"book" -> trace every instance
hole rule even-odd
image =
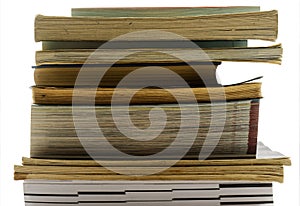
[[[104,45],[107,41],[42,41],[42,50],[48,50],[69,49],[96,49]],[[141,45],[147,45],[153,48],[186,48],[186,42],[182,41],[111,41],[110,43],[111,47],[128,49],[129,48],[141,48]],[[192,41],[195,45],[201,48],[223,48],[244,47],[248,46],[248,40],[215,40],[207,41]]]
[[[112,64],[117,63],[115,64],[162,63],[192,63],[212,61],[212,62],[231,61],[260,62],[265,62],[277,64],[281,64],[282,49],[280,44],[266,47],[255,47],[217,48],[203,49],[203,52],[199,52],[199,48],[144,48],[122,49],[113,48],[108,49],[100,48],[96,50],[92,49],[73,49],[51,50],[42,50],[36,52],[36,65],[53,64]],[[116,56],[122,58],[116,62],[115,61]],[[181,59],[187,60],[185,62]]]
[[[168,164],[168,160],[144,160],[140,161],[136,160],[106,161],[105,164],[120,169],[120,171],[132,174],[126,175],[115,172],[100,165],[103,161],[100,163],[94,160],[68,160],[46,159],[23,158],[23,165],[15,165],[14,170],[14,180],[21,180],[37,179],[46,180],[95,180],[108,181],[112,180],[117,181],[126,180],[137,181],[162,180],[160,181],[181,180],[192,180],[196,181],[200,180],[213,181],[246,181],[283,182],[283,166],[287,166],[291,164],[289,158],[277,152],[271,150],[263,144],[258,144],[257,158],[245,159],[197,160],[179,160],[175,165],[164,170],[156,174],[146,175],[139,175],[145,170],[149,171],[154,170],[158,167],[162,167]]]
[[[236,13],[249,12],[256,12],[260,11],[260,6],[231,6],[229,7],[174,7],[170,8],[166,7],[155,7],[122,8],[72,8],[71,16],[91,16],[114,17],[166,17],[193,16],[207,15],[220,14]],[[101,46],[106,42],[104,41],[42,41],[42,46],[43,50],[64,49],[96,49]],[[197,45],[202,48],[212,48],[235,47],[247,47],[247,40],[223,40],[205,41],[201,41],[192,41]],[[117,44],[118,47],[127,48],[129,44],[131,49],[136,45],[145,44],[147,42],[136,41],[117,41],[112,43]],[[156,47],[160,47],[168,45],[168,47],[174,45],[178,45],[181,43],[168,41],[167,42],[159,41],[152,41],[147,43]]]
[[[244,13],[224,14],[201,16],[175,17],[98,17],[68,17],[48,16],[38,15],[35,19],[35,41],[107,41],[121,35],[126,33],[150,29],[155,30],[159,29],[168,32],[172,32],[191,40],[234,40],[257,39],[273,41],[277,38],[278,22],[278,12],[274,10],[272,11],[265,11]],[[170,35],[159,35],[156,40],[172,40]],[[137,40],[142,37],[138,35],[132,35],[132,40]]]
[[[153,84],[154,80],[157,85],[163,85],[166,87],[177,87],[179,86],[177,81],[172,81],[173,72],[178,75],[191,87],[219,86],[216,76],[216,69],[220,62],[210,63],[212,62],[193,64],[193,67],[185,63],[169,64],[131,64],[129,65],[125,64],[114,65],[110,67],[107,65],[83,65],[79,64],[71,65],[50,65],[34,66],[34,76],[35,86],[74,87],[75,83],[79,86],[90,86],[91,82],[89,81],[95,76],[105,73],[98,85],[100,87],[117,87],[119,82],[130,73],[136,71],[140,68],[149,67],[146,71],[139,73],[135,73],[135,77],[126,83],[126,87],[139,87],[145,85],[145,83]],[[76,82],[78,75],[82,68],[86,68],[87,66],[89,68],[80,73],[81,77],[80,81]],[[159,67],[170,70],[168,73],[157,68]]]
[[[198,158],[202,150],[211,150],[211,154],[208,154],[209,158],[233,158],[254,157],[256,152],[259,105],[259,100],[236,101],[212,103],[185,104],[141,105],[97,106],[93,107],[84,105],[73,106],[45,105],[31,105],[31,157],[39,158],[82,159],[98,158],[111,159],[120,158],[109,151],[112,149],[107,147],[107,142],[120,151],[128,155],[145,156],[156,154],[168,149],[166,154],[160,153],[167,159],[175,159],[179,153],[186,159]],[[91,111],[95,111],[96,119],[91,118]],[[154,110],[158,112],[155,116],[149,116]],[[100,135],[96,127],[102,131]]]
[[[231,6],[229,7],[169,7],[149,7],[145,8],[141,7],[137,8],[72,8],[72,16],[85,16],[120,17],[118,18],[127,17],[170,17],[191,16],[195,16],[219,14],[239,13],[246,12],[260,12],[260,6]],[[103,45],[106,41],[42,41],[42,46],[43,50],[72,49],[96,49]],[[186,47],[185,42],[171,41],[128,41],[115,41],[110,43],[115,48],[131,48],[142,47],[139,45],[150,45],[156,48],[164,48],[177,47]],[[247,47],[247,40],[212,40],[214,41],[206,40],[202,40],[198,41],[192,41],[201,48],[212,48]]]
[[[130,102],[130,104],[167,104],[178,103],[173,94],[180,96],[181,102],[190,103],[196,99],[197,102],[223,101],[253,99],[258,99],[262,97],[261,90],[261,82],[254,82],[250,83],[244,83],[235,85],[212,87],[180,88],[167,88],[168,90],[161,88],[143,88],[138,91],[134,88],[107,88],[79,87],[75,89],[68,87],[43,87],[33,86],[32,89],[33,103],[36,104],[61,105],[84,104],[90,104],[91,98],[94,98],[96,105],[110,105],[113,95],[120,97],[113,102],[119,104],[126,104],[129,96],[133,92],[135,93]],[[192,92],[196,96],[192,98],[188,95],[186,95]],[[76,102],[71,101],[76,97]]]
[[[112,17],[159,17],[188,16],[198,16],[218,14],[243,13],[241,12],[257,12],[261,10],[259,6],[226,6],[222,7],[135,7],[123,8],[119,7],[111,8],[71,8],[71,16],[91,16]]]
[[[40,204],[55,205],[59,204],[62,205],[83,205],[87,204],[100,205],[124,205],[129,206],[145,204],[158,205],[205,205],[238,205],[267,206],[273,205],[273,198],[272,183],[233,181],[142,181],[65,181],[43,180],[25,180],[23,184],[24,186],[24,196],[25,204],[36,205]]]

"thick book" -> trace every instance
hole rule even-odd
[[[96,180],[107,181],[111,180],[118,181],[124,180],[147,181],[162,180],[166,181],[187,180],[235,181],[246,181],[283,182],[283,174],[284,166],[290,165],[291,163],[289,158],[277,152],[271,150],[263,144],[258,144],[257,158],[245,159],[193,160],[179,160],[171,163],[172,167],[167,167],[169,164],[168,160],[129,160],[113,161],[111,160],[98,162],[94,160],[69,160],[47,159],[23,158],[23,164],[14,166],[14,180],[27,180],[31,179],[36,180],[90,180],[88,181]],[[165,170],[155,173],[157,167]],[[149,175],[143,175],[145,171],[149,172],[154,171]],[[117,173],[113,169],[117,169]]]
[[[131,206],[148,205],[155,206],[188,205],[186,206],[205,205],[209,206],[216,205],[234,205],[271,206],[273,202],[273,198],[272,183],[266,182],[223,181],[66,181],[44,180],[25,180],[23,184],[24,186],[24,197],[25,205],[36,205],[46,204],[49,206],[65,205],[63,206],[82,205],[96,205]]]
[[[113,48],[85,49],[72,49],[50,50],[46,50],[36,51],[36,65],[59,64],[112,64],[116,63],[120,64],[135,64],[142,63],[140,64],[154,63],[189,63],[206,62],[211,61],[211,62],[234,61],[257,62],[264,62],[277,64],[281,64],[282,48],[280,44],[264,47],[247,47],[225,48],[205,48],[200,51],[199,48],[135,48],[123,49]],[[116,61],[116,57],[122,57]]]
[[[175,159],[180,153],[186,159],[198,158],[202,151],[209,151],[206,158],[235,158],[254,157],[256,153],[259,106],[259,100],[245,100],[225,102],[190,104],[133,105],[95,106],[94,107],[82,105],[72,106],[48,105],[31,105],[31,157],[39,158],[82,159],[100,158],[105,159],[119,159],[110,149],[107,144],[129,156],[146,156],[160,153],[165,159]],[[91,117],[94,110],[95,118]]]
[[[134,72],[134,78],[132,78],[126,82],[126,87],[142,87],[146,84],[151,85],[154,83],[157,85],[163,85],[166,87],[176,87],[180,86],[178,81],[174,80],[174,75],[179,75],[187,84],[190,87],[218,86],[216,74],[216,69],[220,62],[206,62],[202,63],[194,64],[191,66],[185,63],[169,64],[120,64],[111,66],[105,65],[84,65],[80,64],[66,65],[50,65],[34,66],[34,76],[35,86],[74,87],[75,83],[78,86],[91,86],[91,79],[104,73],[98,85],[100,87],[117,87],[121,80],[132,72]],[[143,72],[137,73],[138,69],[143,68],[148,66],[147,70],[143,70]],[[79,75],[80,73],[80,81],[76,81]]]
[[[66,87],[50,87],[36,86],[32,87],[33,104],[61,105],[84,104],[90,104],[91,98],[94,98],[95,102],[94,103],[98,105],[109,105],[112,103],[112,99],[114,95],[119,97],[114,99],[114,103],[119,104],[128,104],[128,99],[133,92],[134,94],[130,101],[130,104],[168,104],[177,103],[177,101],[173,94],[180,98],[181,102],[189,103],[194,102],[200,102],[223,101],[253,99],[258,99],[262,97],[261,90],[261,83],[257,82],[245,83],[235,85],[211,87],[180,88],[169,88],[165,89],[161,88],[143,88],[137,91],[136,88],[105,88],[99,87],[95,88],[91,87],[78,87],[74,88]],[[190,92],[195,96],[191,97]],[[72,100],[76,98],[76,102]]]
[[[173,17],[86,17],[69,17],[49,16],[37,15],[35,21],[35,40],[37,41],[107,41],[126,33],[144,30],[160,30],[175,33],[188,39],[195,40],[233,40],[256,39],[275,41],[277,37],[278,25],[278,12],[274,10],[272,11],[267,11],[243,13],[221,14],[203,16]],[[159,35],[156,40],[172,40],[170,35]],[[144,38],[139,35],[132,35],[133,40],[138,40]]]

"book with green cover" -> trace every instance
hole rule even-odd
[[[228,6],[226,7],[141,7],[119,8],[72,8],[71,12],[72,16],[91,16],[114,17],[161,17],[182,16],[199,16],[204,15],[225,14],[234,13],[251,12],[255,12],[260,11],[260,6]]]

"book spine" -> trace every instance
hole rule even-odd
[[[248,154],[256,154],[257,146],[258,127],[259,111],[259,100],[253,100],[251,104],[250,115],[249,127],[248,142]]]

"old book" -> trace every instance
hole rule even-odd
[[[272,205],[273,199],[272,183],[233,181],[142,181],[66,181],[44,180],[25,180],[23,184],[24,186],[24,195],[25,205],[37,205],[46,204],[50,206],[59,204],[64,205],[79,205],[98,205],[131,206],[135,206],[143,204],[158,205],[166,206],[175,205],[237,205],[266,206]]]
[[[248,12],[260,12],[260,6],[230,6],[228,7],[159,7],[155,7],[122,8],[72,8],[72,16],[87,16],[109,17],[107,18],[116,17],[169,17],[198,16],[205,15],[224,14]],[[103,45],[106,41],[43,41],[42,44],[43,50],[64,49],[95,49]],[[198,41],[192,41],[201,48],[213,48],[236,47],[247,47],[247,40],[206,40]],[[114,47],[128,48],[129,44],[131,49],[139,45],[143,44],[149,45],[160,48],[165,47],[165,48],[174,47],[173,45],[180,46],[180,42],[165,41],[167,42],[161,41],[116,41],[109,43],[114,44]],[[186,46],[183,41],[181,46]]]
[[[256,151],[259,105],[259,100],[245,100],[238,101],[211,103],[187,104],[146,105],[116,106],[98,106],[92,107],[86,106],[32,105],[31,122],[31,157],[41,158],[82,159],[98,158],[111,159],[119,158],[112,153],[106,143],[129,155],[144,156],[155,154],[168,149],[166,154],[160,154],[167,159],[175,159],[179,153],[186,159],[197,158],[202,150],[208,150],[212,152],[206,156],[210,158],[239,158],[255,156]],[[91,111],[95,111],[96,118],[94,125]],[[155,110],[159,113],[150,115]],[[96,127],[102,131],[100,134]]]
[[[126,65],[122,64],[114,65],[111,67],[107,65],[83,65],[79,64],[69,65],[45,65],[32,67],[34,68],[34,80],[36,86],[55,86],[72,87],[76,84],[78,86],[90,86],[91,84],[90,80],[102,73],[106,72],[97,86],[102,87],[116,87],[121,80],[130,73],[138,70],[139,68],[148,67],[148,69],[140,73],[135,73],[134,77],[125,83],[127,87],[143,87],[146,82],[149,86],[154,83],[157,85],[163,85],[166,87],[178,87],[178,81],[172,80],[174,73],[178,75],[191,87],[218,86],[216,75],[216,68],[220,63],[216,62],[212,63],[208,62],[204,63],[193,64],[193,67],[185,63],[169,64],[134,64]],[[81,80],[76,82],[80,70]],[[171,71],[160,70],[161,66],[162,67]],[[87,68],[82,72],[83,68]]]
[[[110,105],[113,94],[119,97],[118,99],[114,99],[114,103],[119,104],[126,104],[128,100],[129,95],[135,92],[135,95],[131,98],[130,104],[168,104],[177,103],[176,98],[171,94],[175,94],[183,102],[190,103],[196,100],[198,102],[223,101],[250,99],[257,99],[262,97],[261,92],[261,83],[257,82],[253,83],[246,83],[221,87],[222,86],[217,87],[177,88],[169,88],[165,89],[157,88],[143,88],[138,91],[134,88],[105,88],[79,87],[75,89],[66,87],[38,87],[36,86],[32,87],[33,102],[34,104],[65,105],[78,104],[90,104],[91,98],[95,94],[95,104],[100,105]],[[189,95],[186,95],[192,92],[195,96],[194,98]],[[75,98],[76,102],[71,101]]]
[[[46,16],[38,15],[35,20],[35,41],[106,41],[126,33],[150,29],[155,30],[159,29],[168,32],[172,32],[189,39],[194,40],[232,40],[255,39],[268,40],[273,41],[277,38],[278,22],[278,11],[267,11],[243,13],[226,14],[222,14],[203,16],[173,17],[96,17],[64,17]],[[159,35],[157,40],[172,40],[170,35]],[[138,40],[142,37],[140,35],[132,36],[133,40]]]
[[[46,159],[23,158],[23,164],[20,166],[16,165],[14,177],[17,180],[33,179],[50,180],[99,180],[103,181],[114,180],[133,180],[137,181],[162,180],[168,181],[173,180],[196,180],[227,181],[246,181],[283,182],[283,166],[291,164],[290,159],[279,153],[271,150],[260,143],[258,147],[257,157],[253,159],[237,159],[215,160],[182,160],[176,161],[172,167],[163,167],[169,164],[168,160],[128,160],[114,161],[110,160],[105,162],[104,161],[98,162],[94,160],[68,160]],[[166,169],[158,173],[154,173],[150,175],[140,175],[145,171],[156,171],[157,166]],[[118,169],[118,173],[99,165],[104,164],[113,168]]]
[[[111,47],[128,49],[129,48],[141,48],[141,46],[145,46],[155,48],[183,48],[187,46],[186,41],[111,41],[110,43]],[[104,45],[105,41],[42,41],[42,50],[47,50],[68,49],[96,49]],[[195,45],[201,48],[223,48],[244,47],[248,46],[248,40],[210,40],[212,41],[206,40],[208,41],[192,41]]]
[[[189,63],[206,62],[210,61],[214,62],[229,61],[263,62],[279,64],[281,63],[282,49],[280,44],[267,47],[219,48],[203,49],[203,52],[199,52],[199,48],[153,48],[119,49],[105,49],[101,48],[96,50],[92,49],[73,49],[51,50],[36,51],[36,65],[53,64],[110,64],[117,63],[121,64],[154,63],[183,63],[181,62]],[[116,56],[122,58],[116,62],[115,61]],[[187,60],[185,62],[181,59]]]
[[[227,6],[225,7],[135,7],[123,8],[119,7],[113,8],[72,8],[71,13],[72,16],[91,16],[112,17],[161,17],[184,16],[198,16],[220,14],[240,13],[247,12],[256,12],[260,11],[260,6]]]

